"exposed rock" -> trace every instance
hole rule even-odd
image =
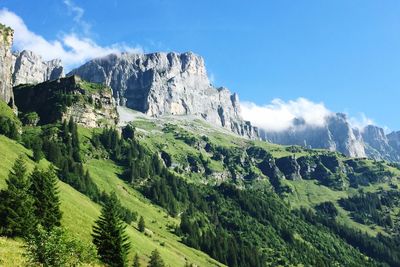
[[[258,131],[249,123],[242,120],[238,95],[232,93],[226,88],[216,88],[211,85],[207,75],[203,58],[190,52],[181,54],[173,53],[133,54],[129,53],[115,54],[92,60],[77,69],[73,70],[70,74],[76,74],[89,81],[108,85],[112,88],[114,97],[119,104],[155,117],[165,115],[196,115],[215,125],[227,128],[241,135],[253,138],[257,137]]]
[[[351,157],[365,157],[366,155],[365,150],[363,144],[362,137],[357,130],[352,129],[346,115],[342,113],[337,113],[334,115],[329,117],[327,121],[327,127],[334,143],[336,147],[336,151],[340,152]]]
[[[35,84],[50,80],[54,80],[60,78],[64,76],[64,72],[63,67],[60,59],[56,59],[49,61],[43,61],[42,57],[30,51],[25,50],[14,54],[13,57],[14,62],[13,65],[13,87],[22,84]]]
[[[400,154],[400,131],[396,131],[398,132],[393,132],[387,135],[388,141],[391,147],[396,151],[399,156]]]
[[[13,98],[12,81],[12,63],[13,65],[11,49],[13,38],[13,30],[10,28],[0,24],[0,99],[4,101],[11,106],[14,106]]]
[[[21,85],[14,88],[15,100],[20,111],[26,113],[33,111],[37,112],[40,118],[39,124],[47,124],[69,119],[71,117],[79,124],[89,127],[102,127],[108,125],[115,126],[118,122],[118,115],[114,98],[112,96],[111,88],[102,85],[94,84],[83,81],[78,76],[70,76],[72,77],[58,79],[53,81],[49,81],[35,85]]]
[[[260,135],[262,139],[270,141],[270,142],[285,145],[298,145],[310,148],[316,148],[327,149],[331,151],[338,151],[348,156],[355,157],[365,157],[366,155],[363,144],[361,135],[352,128],[345,115],[340,113],[337,113],[327,118],[325,126],[319,127],[306,125],[299,120],[297,122],[294,126],[287,130],[279,132],[269,132],[266,130],[260,130]]]
[[[296,160],[297,159],[293,156],[287,156],[289,157],[284,157],[277,159],[276,160],[276,164],[280,171],[285,175],[286,179],[291,180],[298,180],[302,179],[302,177],[300,173],[300,166]]]
[[[367,125],[369,126],[365,127],[362,133],[363,138],[366,144],[366,151],[368,156],[372,158],[380,160],[384,159],[392,161],[400,161],[400,156],[398,152],[400,150],[396,150],[396,145],[393,141],[393,148],[389,143],[389,139],[385,134],[383,129],[379,127],[371,125]]]

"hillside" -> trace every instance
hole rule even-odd
[[[148,257],[151,251],[157,248],[165,261],[170,266],[183,266],[187,260],[202,266],[218,266],[219,264],[202,253],[195,250],[191,249],[179,242],[178,238],[170,233],[167,229],[169,225],[173,225],[177,223],[176,219],[171,218],[160,208],[153,205],[142,197],[138,192],[132,190],[130,186],[120,180],[117,175],[120,170],[116,165],[108,161],[99,161],[93,160],[90,164],[90,170],[93,170],[93,176],[96,183],[100,188],[110,190],[114,189],[125,205],[130,207],[132,211],[144,216],[147,223],[147,228],[152,232],[151,236],[145,236],[136,229],[136,221],[129,226],[127,232],[133,245],[130,258],[133,258],[133,253],[140,253],[143,264],[148,261]],[[100,206],[68,185],[60,181],[59,188],[61,199],[61,207],[63,214],[62,224],[71,233],[85,243],[89,244],[91,241],[91,236],[92,226],[100,213]],[[21,154],[26,155],[29,169],[32,170],[34,162],[28,158],[32,158],[32,152],[26,149],[18,143],[3,136],[0,136],[0,148],[2,152],[0,155],[0,187],[4,188],[6,179],[9,171],[15,159]],[[1,238],[0,245],[0,250],[6,253],[0,253],[0,263],[4,266],[24,266],[22,258],[23,248],[21,250],[22,242],[18,240],[16,241],[4,238]],[[39,165],[47,165],[48,161],[42,160]],[[96,171],[100,167],[101,171]],[[8,253],[12,251],[16,254]]]
[[[348,158],[341,154],[324,150],[313,150],[295,146],[283,146],[243,138],[226,129],[213,126],[195,116],[165,116],[156,118],[119,107],[122,131],[111,128],[87,128],[76,125],[73,121],[35,126],[28,124],[14,138],[19,142],[0,136],[0,184],[4,188],[8,172],[19,154],[25,154],[30,171],[41,154],[45,157],[38,162],[44,168],[51,160],[59,169],[59,186],[63,216],[62,225],[74,236],[86,244],[90,244],[92,227],[100,212],[101,199],[99,192],[116,193],[123,206],[135,216],[126,231],[132,244],[129,259],[137,252],[143,264],[148,263],[150,253],[157,247],[168,266],[182,266],[187,262],[202,266],[221,266],[218,261],[230,266],[282,266],[297,265],[328,266],[332,263],[343,266],[396,266],[399,258],[395,248],[400,224],[398,206],[400,202],[399,185],[400,170],[396,164],[373,160]],[[7,251],[1,259],[6,265],[15,257],[22,263],[23,241],[2,238],[0,250]],[[2,115],[21,125],[9,107],[5,106]],[[137,218],[144,216],[147,230],[142,234],[137,228]],[[98,90],[94,84],[83,84],[91,90]],[[89,180],[82,185],[82,176]]]
[[[134,119],[132,123],[140,134],[143,142],[152,150],[160,152],[162,157],[169,158],[171,168],[175,168],[193,180],[201,183],[214,184],[235,179],[235,183],[241,186],[258,186],[262,185],[273,186],[275,190],[280,190],[281,197],[287,201],[293,209],[304,207],[312,208],[323,202],[332,201],[339,210],[339,220],[374,235],[385,230],[374,224],[366,225],[355,222],[348,213],[338,203],[339,199],[357,195],[360,191],[369,192],[389,191],[398,188],[400,184],[400,169],[396,164],[366,159],[348,158],[341,154],[324,150],[306,149],[296,146],[282,146],[260,141],[246,140],[228,132],[211,126],[195,118],[185,117],[165,117],[161,119],[156,119],[145,116],[137,112],[127,111]],[[216,155],[216,151],[224,149],[231,150],[234,166],[234,170],[229,166],[230,162],[225,158]],[[270,166],[264,168],[259,153],[271,156]],[[278,184],[274,184],[272,176],[276,176]],[[392,214],[396,218],[398,215],[395,210]],[[274,167],[276,175],[272,175]]]

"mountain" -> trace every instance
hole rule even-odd
[[[39,117],[39,124],[45,124],[54,123],[58,121],[68,120],[71,118],[77,123],[86,127],[97,127],[114,126],[118,123],[119,117],[117,112],[115,100],[113,99],[111,88],[104,85],[90,83],[82,80],[76,76],[68,77],[32,85],[25,84],[14,87],[15,102],[20,112],[27,114],[31,112],[36,112]]]
[[[61,60],[57,59],[52,60],[48,61],[43,61],[42,56],[37,55],[31,51],[24,50],[21,52],[17,52],[13,54],[13,87],[22,84],[35,84],[43,82],[49,80],[54,80],[60,78],[64,76],[64,72]]]
[[[365,143],[366,153],[368,157],[380,160],[386,160],[396,162],[400,162],[400,150],[398,146],[397,147],[395,142],[391,142],[390,139],[395,139],[395,133],[387,135],[385,134],[384,129],[373,125],[367,125],[362,131],[362,136]]]
[[[11,49],[13,38],[13,30],[10,28],[0,24],[0,98],[8,104],[12,106],[13,104],[12,77],[13,59]]]
[[[304,121],[305,120],[297,119],[292,127],[287,130],[277,132],[269,131],[266,129],[261,129],[261,138],[267,141],[278,144],[287,145],[298,145],[310,148],[316,148],[327,149],[331,151],[337,151],[352,157],[365,157],[366,155],[362,138],[359,132],[352,128],[345,114],[338,113],[329,116],[326,120],[325,125],[321,127],[306,125]]]
[[[398,249],[396,235],[400,223],[397,219],[396,208],[400,200],[398,192],[400,170],[386,163],[363,159],[350,159],[338,153],[292,146],[287,147],[241,137],[222,127],[216,127],[195,116],[166,116],[154,117],[128,109],[134,119],[128,126],[115,130],[104,128],[89,129],[83,125],[77,127],[79,140],[76,144],[82,163],[100,192],[116,192],[123,206],[134,214],[136,219],[127,224],[127,234],[133,246],[129,258],[138,252],[142,265],[147,264],[151,250],[158,249],[168,266],[182,266],[187,262],[200,266],[295,266],[299,265],[310,266],[397,266]],[[0,149],[6,153],[0,153],[0,187],[4,188],[7,174],[19,154],[25,154],[31,171],[35,165],[43,166],[51,163],[68,166],[69,153],[60,151],[65,160],[57,160],[52,152],[58,145],[64,150],[70,143],[61,140],[70,140],[62,123],[35,126],[24,126],[20,143],[0,135]],[[74,176],[62,176],[69,167],[62,167],[59,173],[59,184],[63,216],[62,225],[85,246],[91,242],[91,228],[99,213],[99,205],[91,198],[78,191]],[[22,261],[24,250],[21,239],[0,239],[6,248],[14,253],[13,259],[7,259],[8,253],[0,255],[2,262]],[[38,164],[32,161],[32,151],[22,145],[29,147],[29,140],[40,140],[44,157]],[[137,218],[144,216],[146,223],[145,234],[137,229]]]
[[[216,88],[211,85],[208,78],[203,58],[193,53],[189,52],[180,54],[173,53],[134,54],[128,53],[114,54],[92,60],[72,71],[68,75],[75,74],[90,82],[103,83],[111,87],[115,98],[119,104],[154,117],[165,115],[196,115],[211,123],[231,130],[240,135],[252,138],[257,138],[258,131],[248,122],[243,121],[241,114],[239,99],[237,94],[233,94],[226,88]]]
[[[385,160],[395,162],[400,162],[400,148],[398,141],[398,134],[394,132],[386,136],[384,129],[374,125],[368,125],[362,129],[354,128],[345,114],[339,113],[328,115],[325,120],[325,124],[322,126],[307,125],[303,119],[299,118],[295,119],[292,126],[288,129],[281,131],[268,131],[268,129],[260,129],[260,137],[269,142],[285,145],[298,145],[309,148],[318,149],[327,149],[331,151],[337,151],[351,157],[357,157],[361,158],[366,157],[378,160]]]
[[[400,132],[385,135],[380,127],[370,126],[362,130],[353,129],[346,116],[339,113],[327,117],[325,125],[320,127],[310,126],[301,118],[296,119],[289,131],[279,132],[260,131],[263,140],[259,140],[256,127],[242,120],[238,96],[223,88],[215,88],[210,84],[202,58],[192,53],[120,54],[92,60],[70,73],[68,77],[45,81],[53,76],[40,58],[25,52],[20,61],[36,58],[34,64],[24,63],[17,74],[31,84],[20,84],[12,88],[19,116],[4,101],[0,100],[0,188],[5,190],[10,183],[6,181],[16,158],[22,155],[29,173],[35,168],[42,169],[54,164],[63,217],[61,223],[66,235],[78,241],[81,252],[91,251],[92,228],[99,216],[101,205],[110,200],[109,193],[115,193],[119,200],[115,211],[125,227],[124,231],[131,244],[127,265],[131,266],[134,255],[138,253],[141,266],[148,265],[152,251],[157,250],[168,266],[358,266],[375,267],[400,266],[400,221],[399,217],[400,195],[400,164],[363,158],[369,155],[396,159],[396,150],[400,145]],[[0,220],[1,266],[25,266],[30,247],[23,238],[8,237],[2,226],[8,216],[6,193],[0,190]],[[11,43],[3,44],[5,55],[0,59],[6,64],[0,66],[9,90],[12,80]],[[85,259],[88,266],[104,266],[93,250]],[[145,221],[145,230],[140,232],[137,221],[142,216]],[[9,102],[12,93],[3,89],[3,99]],[[47,246],[50,251],[52,257],[57,246]],[[286,142],[285,146],[264,141]]]

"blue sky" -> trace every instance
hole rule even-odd
[[[58,41],[64,52],[70,49],[66,44],[78,45],[80,50],[75,53],[64,53],[71,66],[92,56],[97,51],[129,50],[134,52],[175,51],[179,52],[194,51],[205,58],[209,74],[218,86],[225,86],[238,93],[242,101],[248,101],[260,106],[270,104],[273,99],[278,98],[286,105],[289,101],[302,97],[316,103],[322,102],[331,111],[345,112],[361,120],[361,112],[379,125],[400,130],[399,112],[400,88],[400,1],[337,0],[333,1],[246,1],[204,0],[200,1],[150,0],[106,0],[87,1],[69,0],[0,0],[0,9],[5,8],[19,17],[30,32],[52,44]]]

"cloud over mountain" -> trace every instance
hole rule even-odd
[[[242,114],[245,120],[249,120],[256,126],[272,132],[278,132],[283,131],[295,126],[296,119],[301,119],[304,125],[312,127],[321,127],[325,125],[328,116],[335,114],[325,106],[323,102],[317,103],[313,102],[305,98],[301,97],[295,100],[284,101],[280,99],[274,99],[268,104],[260,106],[251,102],[242,102]],[[367,124],[373,124],[373,120],[369,119],[362,112],[356,117],[350,117],[349,121],[353,128],[363,129]]]

